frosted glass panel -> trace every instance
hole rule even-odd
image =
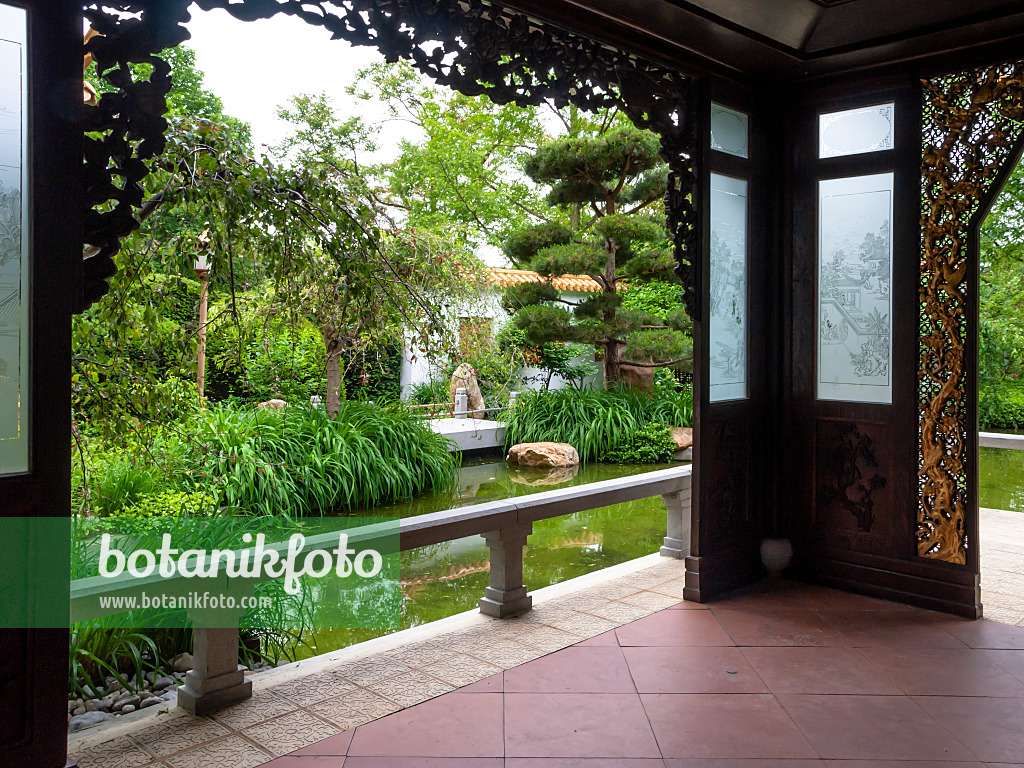
[[[27,16],[24,10],[0,4],[0,474],[28,471],[27,409],[28,351],[27,297],[28,293],[28,206],[22,198],[27,187],[28,164],[26,154],[27,129],[25,52],[27,40]]]
[[[711,110],[711,148],[717,150],[743,158],[748,158],[748,115],[717,104],[712,103]]]
[[[878,105],[824,114],[819,117],[819,158],[825,158],[893,149],[894,145],[894,103]]]
[[[893,173],[819,181],[818,317],[818,395],[820,399],[891,404],[892,248]]]
[[[747,181],[716,174],[711,174],[711,226],[709,331],[710,341],[710,401],[741,399],[747,396],[746,378],[747,312]]]

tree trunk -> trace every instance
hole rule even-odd
[[[620,354],[621,341],[609,334],[609,340],[605,343],[604,368],[605,388],[615,384],[621,381]],[[618,247],[614,238],[607,238],[605,245],[609,255],[605,268],[605,276],[606,286],[603,293],[613,295],[617,292],[616,275],[616,259]],[[615,323],[616,310],[612,308],[604,311],[604,321],[609,324]],[[614,213],[614,200],[610,200],[606,206],[606,213]]]
[[[622,346],[620,340],[612,338],[604,346],[604,376],[606,388],[621,381],[621,360],[620,347]]]
[[[344,347],[342,339],[331,328],[322,328],[326,350],[326,357],[325,366],[327,382],[327,388],[325,400],[325,407],[329,418],[335,418],[340,412],[341,393],[343,386],[342,382],[341,361]]]

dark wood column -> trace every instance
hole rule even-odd
[[[80,229],[82,159],[79,114],[82,104],[81,5],[69,0],[5,1],[28,9],[29,125],[30,190],[21,197],[31,216],[31,265],[29,294],[30,368],[29,396],[21,400],[29,435],[29,471],[0,476],[0,517],[24,519],[20,524],[7,523],[6,534],[0,538],[0,599],[6,611],[15,610],[15,603],[34,608],[44,604],[59,611],[69,592],[67,542],[52,542],[65,556],[41,563],[42,549],[27,518],[68,517],[70,506],[70,328],[73,299],[78,289],[81,262]],[[0,629],[0,765],[24,768],[62,768],[66,759],[68,638],[66,608],[62,628]],[[19,526],[25,536],[10,536]]]
[[[776,104],[770,104],[739,83],[713,79],[704,86],[702,98],[703,151],[698,202],[701,211],[702,243],[698,316],[694,325],[694,381],[695,445],[690,557],[686,561],[686,599],[703,602],[764,576],[758,553],[762,537],[772,534],[775,497],[774,488],[776,451],[772,449],[779,411],[775,406],[779,349],[776,316],[778,275],[778,210],[784,197],[775,173],[778,162]],[[746,183],[746,229],[745,396],[736,391],[724,396],[712,394],[712,359],[722,339],[713,337],[711,324],[713,282],[712,247],[712,176]],[[740,111],[748,116],[748,154],[746,158],[711,149],[710,118],[712,103]]]

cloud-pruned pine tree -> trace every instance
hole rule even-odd
[[[515,266],[534,270],[548,279],[543,283],[529,283],[508,288],[503,301],[531,346],[551,342],[578,342],[602,348],[606,386],[623,380],[623,366],[646,368],[688,366],[692,353],[690,322],[681,304],[667,314],[623,308],[624,287],[653,280],[676,281],[668,233],[657,203],[664,198],[668,169],[660,157],[657,136],[618,119],[586,124],[587,128],[545,143],[525,161],[524,171],[531,180],[550,189],[546,201],[553,210],[548,222],[516,231],[505,243],[505,253]],[[602,291],[575,303],[561,298],[549,279],[566,274],[588,275],[600,284]]]

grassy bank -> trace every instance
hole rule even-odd
[[[629,446],[652,442],[662,451],[656,455],[665,455],[665,432],[652,427],[692,426],[692,396],[689,391],[678,391],[657,387],[649,391],[617,387],[606,390],[596,389],[564,389],[547,392],[525,392],[507,417],[505,434],[506,448],[521,442],[558,442],[571,444],[577,449],[582,461],[605,460],[632,462],[638,460]]]

